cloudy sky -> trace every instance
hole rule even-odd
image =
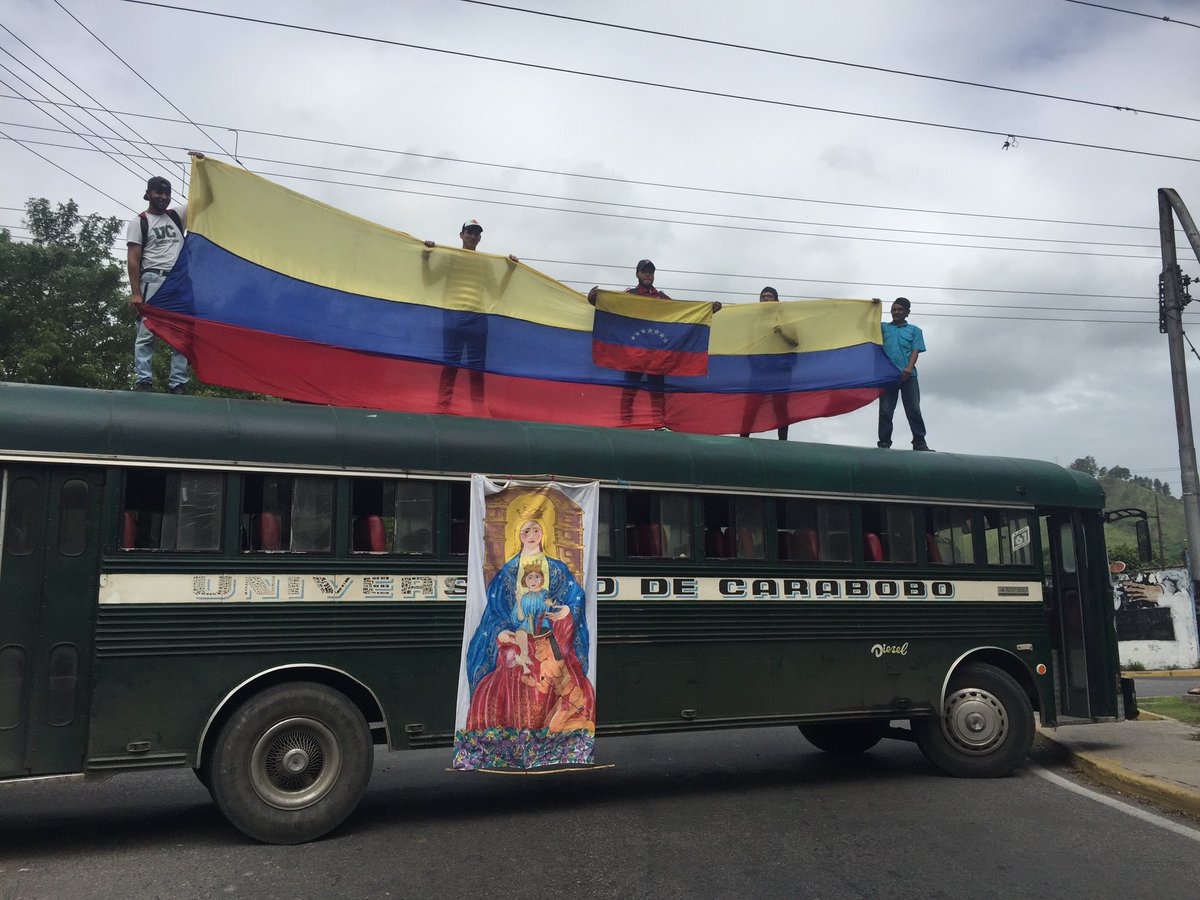
[[[1071,460],[1083,454],[1179,485],[1166,340],[1157,329],[1157,187],[1173,187],[1200,217],[1200,82],[1190,64],[1200,52],[1200,9],[1193,0],[1110,0],[1109,5],[1177,20],[1132,15],[1065,0],[757,0],[736,4],[654,1],[507,0],[503,5],[444,0],[372,0],[338,4],[313,0],[180,0],[150,5],[118,0],[7,0],[0,35],[0,225],[19,227],[26,198],[75,199],[84,210],[127,218],[141,209],[146,173],[167,174],[178,187],[189,147],[230,160],[294,189],[413,235],[452,244],[465,217],[484,224],[483,250],[512,254],[571,286],[629,286],[639,257],[655,259],[660,287],[677,297],[751,303],[765,283],[778,287],[782,298],[908,296],[929,348],[918,368],[930,443],[937,450]],[[873,446],[876,411],[871,406],[854,414],[792,426],[793,439]],[[1181,239],[1183,271],[1200,276],[1200,265]],[[25,98],[94,107],[96,114]],[[908,438],[898,411],[898,441]]]

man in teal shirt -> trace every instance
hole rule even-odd
[[[906,321],[912,306],[907,298],[898,297],[891,306],[892,322],[881,322],[883,351],[900,371],[900,382],[885,388],[879,399],[878,448],[890,448],[892,443],[893,418],[898,398],[902,400],[904,409],[911,430],[913,450],[927,451],[931,449],[926,442],[926,429],[920,409],[920,394],[915,366],[918,355],[926,350],[921,329]]]

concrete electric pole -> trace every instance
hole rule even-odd
[[[1175,190],[1161,187],[1158,192],[1160,220],[1160,236],[1163,268],[1160,277],[1160,331],[1167,334],[1169,351],[1182,482],[1181,487],[1187,534],[1188,565],[1196,588],[1197,575],[1200,571],[1200,480],[1197,473],[1196,453],[1191,419],[1182,323],[1182,310],[1188,300],[1185,280],[1178,265],[1175,241],[1175,216],[1200,262],[1200,234],[1186,207]]]

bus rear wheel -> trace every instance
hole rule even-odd
[[[912,720],[912,727],[918,746],[929,761],[946,773],[958,777],[997,777],[1009,774],[1023,762],[1031,747],[1034,734],[1034,720],[1030,701],[1015,679],[1001,669],[985,663],[967,663],[957,670],[950,680],[940,715]]]
[[[371,771],[373,748],[369,727],[360,710],[342,693],[317,683],[294,683],[272,687],[246,701],[222,727],[208,772],[211,792],[219,808],[234,826],[252,838],[273,844],[297,844],[320,837],[340,824],[354,809],[365,790]]]
[[[834,755],[845,756],[858,755],[874,747],[886,734],[889,724],[885,719],[875,721],[863,721],[808,724],[799,726],[801,732],[806,739],[820,750]]]

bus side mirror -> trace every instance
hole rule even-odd
[[[1150,563],[1152,556],[1152,552],[1150,534],[1147,521],[1143,519],[1139,519],[1135,521],[1135,529],[1137,544],[1138,555],[1140,563],[1145,564]]]

